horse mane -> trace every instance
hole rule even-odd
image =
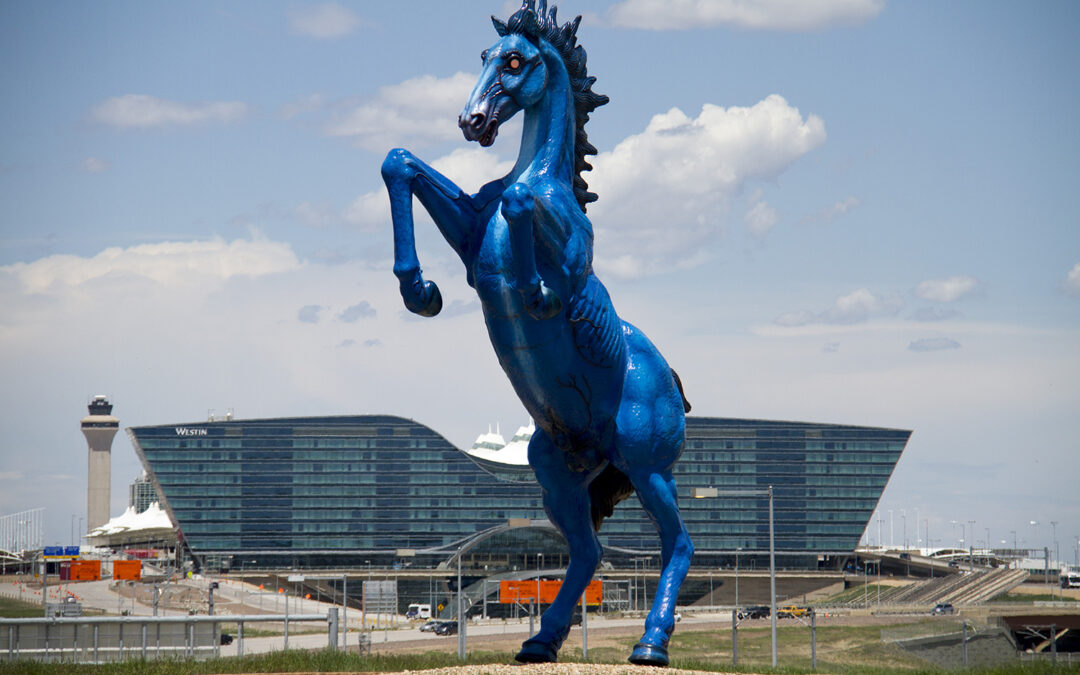
[[[581,208],[584,213],[588,204],[599,199],[595,193],[588,191],[588,186],[581,173],[593,168],[586,160],[586,155],[594,155],[599,152],[588,140],[585,126],[589,119],[589,114],[610,100],[607,96],[591,91],[596,78],[588,76],[586,66],[587,56],[584,48],[577,44],[576,33],[581,20],[581,16],[560,26],[556,18],[557,7],[553,6],[548,12],[546,0],[528,0],[524,0],[521,7],[505,23],[493,16],[492,21],[501,38],[509,34],[520,34],[535,43],[540,39],[545,40],[555,48],[561,56],[568,73],[574,100],[576,129],[574,150],[575,156],[573,184],[574,193]]]

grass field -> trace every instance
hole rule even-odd
[[[5,618],[36,618],[43,617],[44,613],[44,609],[40,603],[34,603],[26,602],[4,596],[0,596],[0,617]]]
[[[786,626],[779,629],[779,669],[772,671],[769,627],[741,629],[739,635],[739,667],[731,667],[731,631],[683,631],[676,634],[671,647],[673,668],[720,672],[797,674],[815,672],[842,675],[920,675],[952,672],[933,667],[893,645],[881,641],[881,626],[831,626],[818,628],[817,637],[818,668],[810,671],[809,630],[800,626]],[[433,651],[409,654],[379,654],[364,656],[328,651],[309,652],[291,651],[249,657],[203,661],[135,661],[106,665],[43,664],[27,662],[0,664],[0,674],[55,675],[71,673],[77,675],[198,675],[250,673],[310,673],[315,672],[392,673],[461,666],[454,653]],[[635,639],[603,640],[590,649],[589,663],[623,664]],[[1054,673],[1080,673],[1080,666],[1051,668],[1048,664],[1016,664],[1006,667],[962,671],[982,675],[1038,675]],[[466,664],[512,664],[513,652],[471,651]],[[560,655],[563,662],[582,662],[580,648],[568,644]]]

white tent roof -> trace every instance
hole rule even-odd
[[[491,433],[481,434],[468,452],[472,456],[483,459],[513,465],[528,465],[527,451],[529,442],[535,429],[535,425],[530,421],[529,425],[520,427],[509,443],[505,443],[501,435],[497,433]]]
[[[148,508],[141,513],[135,513],[134,507],[129,506],[124,513],[111,519],[105,524],[89,532],[86,537],[104,537],[124,533],[131,533],[164,529],[173,530],[173,525],[165,511],[161,509],[159,502],[152,502]]]

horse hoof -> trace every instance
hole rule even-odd
[[[551,646],[541,642],[527,641],[523,643],[522,648],[515,657],[515,660],[522,663],[550,663],[557,662],[557,651]]]
[[[434,317],[441,311],[443,303],[440,291],[435,283],[430,281],[424,281],[420,287],[419,293],[405,295],[405,302],[407,309],[416,314],[426,317]]]
[[[641,665],[661,667],[665,667],[669,665],[668,653],[666,647],[655,645],[650,645],[642,643],[635,644],[633,651],[628,660],[635,665]]]

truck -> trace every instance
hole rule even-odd
[[[431,619],[431,604],[420,604],[414,603],[409,605],[406,615],[406,618],[411,619]]]
[[[1061,569],[1059,574],[1060,584],[1063,589],[1074,588],[1080,588],[1080,567],[1069,566]]]

